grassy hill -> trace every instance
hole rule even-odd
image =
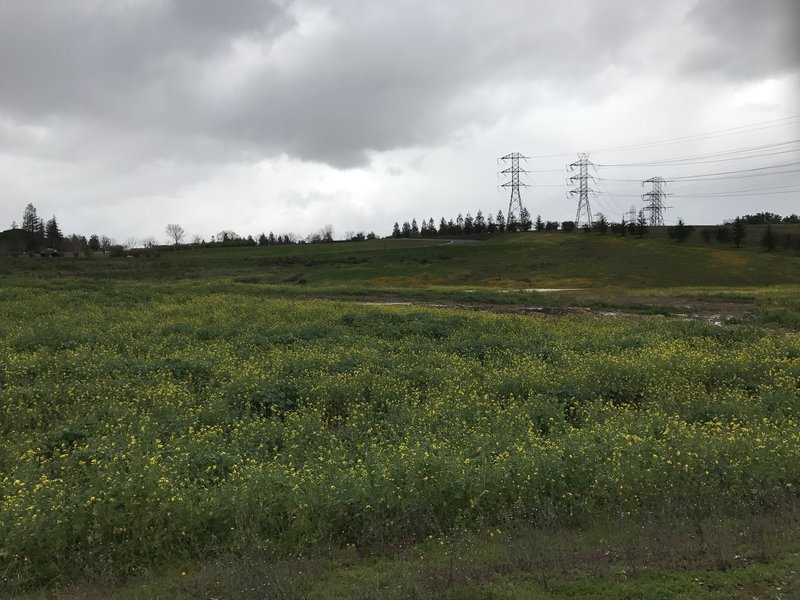
[[[482,241],[450,242],[443,240],[383,240],[306,245],[255,247],[164,248],[130,258],[68,257],[53,261],[22,257],[1,259],[0,275],[45,273],[49,275],[133,279],[166,278],[245,277],[252,283],[350,289],[414,289],[436,287],[527,288],[577,287],[633,289],[694,286],[731,287],[800,284],[800,254],[789,252],[768,253],[754,244],[740,248],[715,244],[689,243],[679,244],[664,237],[626,238],[580,233],[523,233],[502,235]]]

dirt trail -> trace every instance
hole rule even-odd
[[[472,303],[438,300],[412,299],[400,296],[378,296],[367,298],[357,298],[342,296],[334,299],[383,306],[419,306],[510,314],[556,316],[571,315],[591,315],[605,317],[638,318],[660,314],[677,318],[706,321],[717,324],[722,324],[732,319],[739,319],[747,317],[755,306],[752,302],[736,302],[706,298],[666,297],[614,297],[613,302],[621,306],[612,308],[584,306],[552,306],[509,304]]]

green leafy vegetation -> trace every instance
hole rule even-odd
[[[792,583],[780,569],[797,567],[797,490],[800,485],[800,348],[795,258],[745,250],[726,250],[722,259],[702,244],[603,236],[530,234],[471,244],[443,246],[424,241],[382,241],[302,247],[176,251],[131,259],[9,259],[0,293],[0,578],[4,593],[76,582],[82,596],[129,578],[146,578],[167,596],[215,595],[223,564],[281,573],[299,565],[318,570],[327,588],[284,582],[283,597],[348,597],[347,588],[378,596],[475,598],[616,595],[656,588],[702,597]],[[307,296],[373,286],[373,293],[426,294],[425,299],[479,297],[498,302],[533,297],[515,287],[527,277],[555,283],[582,278],[591,290],[553,296],[550,316],[443,307],[370,305]],[[685,260],[688,272],[673,278],[686,287],[660,288],[668,273],[653,269],[625,274],[650,282],[650,288],[607,288],[620,245],[630,243],[663,257],[668,269]],[[722,325],[705,318],[584,314],[575,304],[624,306],[681,311],[676,298],[719,307],[745,305],[748,312]],[[457,283],[418,288],[422,260],[437,256],[436,275]],[[391,594],[380,586],[408,568],[415,574]],[[308,283],[268,283],[300,268]],[[569,257],[592,249],[592,266],[571,265]],[[549,263],[538,272],[500,255]],[[742,260],[753,266],[752,278],[735,279]],[[714,287],[696,286],[703,263]],[[698,588],[693,579],[715,580],[717,588]],[[769,275],[781,286],[756,288]],[[749,285],[722,287],[724,276]],[[272,581],[255,578],[252,590]],[[484,284],[467,291],[469,278]],[[703,568],[720,574],[701,578]]]

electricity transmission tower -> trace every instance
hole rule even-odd
[[[527,160],[528,158],[517,152],[515,152],[499,158],[498,161],[510,161],[510,166],[498,173],[505,174],[510,176],[510,180],[500,186],[501,187],[511,188],[511,192],[508,210],[506,217],[507,222],[512,221],[512,214],[516,211],[516,221],[521,223],[523,214],[523,207],[520,192],[520,187],[528,187],[528,185],[520,181],[520,173],[527,173],[530,172],[520,167],[520,160]]]
[[[646,204],[643,208],[644,212],[649,213],[649,226],[664,226],[663,213],[665,209],[670,208],[664,204],[664,199],[668,194],[663,190],[666,182],[662,177],[654,177],[642,182],[643,188],[646,183],[652,184],[652,191],[642,194],[642,199]]]
[[[593,224],[592,215],[589,200],[589,193],[596,193],[589,186],[589,180],[594,179],[589,173],[589,166],[594,167],[589,158],[589,153],[579,153],[577,161],[567,166],[568,172],[574,172],[577,168],[577,174],[573,175],[568,178],[568,184],[577,186],[568,192],[571,196],[578,195],[579,199],[577,209],[575,223],[576,229],[587,224],[590,228]]]

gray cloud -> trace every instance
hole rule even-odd
[[[684,58],[681,65],[685,71],[698,73],[702,75],[735,80],[762,78],[800,69],[800,4],[795,0],[773,0],[758,2],[747,0],[704,0],[697,3],[687,17],[690,24],[697,32],[697,47]]]
[[[303,159],[343,166],[363,165],[369,152],[441,142],[466,123],[491,124],[502,116],[477,105],[468,115],[459,101],[479,88],[493,90],[523,82],[552,82],[569,95],[598,94],[591,81],[594,73],[608,64],[625,63],[626,49],[652,15],[631,1],[587,9],[578,2],[560,3],[558,12],[547,2],[513,2],[499,11],[482,2],[436,3],[408,0],[386,4],[341,1],[331,5],[309,1],[282,6],[261,0],[227,3],[183,0],[111,3],[45,4],[13,0],[0,8],[0,109],[23,122],[29,120],[59,129],[65,120],[83,123],[96,134],[125,135],[125,129],[152,134],[154,152],[192,153],[197,139],[205,149],[216,146],[220,157],[231,152],[231,144],[256,155],[286,152]],[[310,14],[323,14],[318,31],[303,32],[297,21]],[[250,51],[250,59],[237,55],[237,44]],[[229,73],[239,68],[243,74],[232,82]]]

